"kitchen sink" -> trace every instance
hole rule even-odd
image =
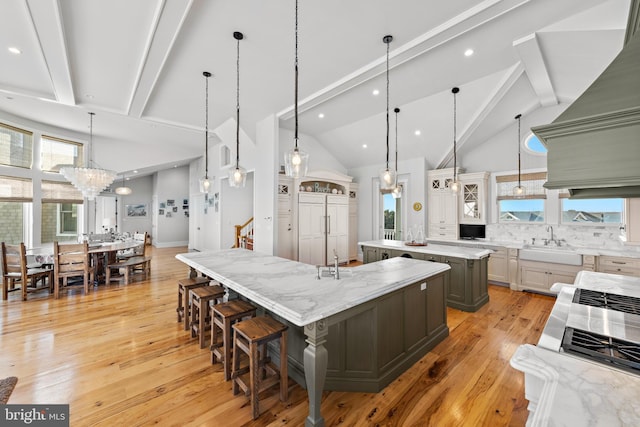
[[[582,255],[570,249],[548,248],[534,248],[531,247],[527,248],[519,249],[519,259],[524,260],[552,263],[574,265],[582,265]]]

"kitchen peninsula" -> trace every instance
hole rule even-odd
[[[404,257],[448,264],[451,268],[451,276],[447,291],[447,306],[469,312],[474,312],[488,302],[487,275],[487,263],[491,250],[485,249],[428,243],[423,246],[413,246],[397,240],[376,240],[372,241],[359,242],[363,252],[363,259],[365,264],[370,262],[397,257]]]
[[[289,325],[288,346],[289,376],[308,390],[309,402],[309,415],[306,420],[307,427],[325,425],[320,411],[322,390],[378,392],[448,336],[445,297],[450,267],[441,263],[427,263],[407,258],[396,258],[340,270],[340,280],[329,277],[318,278],[318,271],[314,266],[243,249],[178,254],[176,258],[195,270],[218,281],[227,288],[257,305],[266,312]],[[272,358],[277,361],[277,351]]]

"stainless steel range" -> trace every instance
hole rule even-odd
[[[538,346],[580,357],[618,369],[640,375],[640,296],[627,295],[640,293],[640,286],[630,291],[615,289],[587,289],[589,284],[579,283],[578,287],[557,285],[560,289],[556,303],[538,344]]]

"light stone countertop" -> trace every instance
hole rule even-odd
[[[379,248],[421,253],[438,255],[469,259],[479,259],[484,258],[491,254],[493,251],[481,248],[429,243],[425,246],[407,246],[404,241],[394,240],[374,240],[372,241],[357,242],[359,246],[366,246]]]
[[[543,383],[538,403],[535,411],[531,413],[527,422],[527,427],[550,426],[565,426],[569,427],[588,426],[638,426],[640,422],[640,376],[613,369],[586,360],[532,345],[526,344],[518,348],[510,361],[512,367],[525,373],[527,385],[533,376]]]
[[[282,258],[244,249],[228,249],[217,251],[194,252],[175,255],[177,259],[200,272],[222,283],[231,289],[296,325],[303,326],[328,317],[416,282],[436,275],[451,269],[446,263],[426,263],[419,260],[404,258],[395,258],[350,268],[340,268],[341,279],[337,280],[327,276],[317,281],[317,270],[314,266]]]

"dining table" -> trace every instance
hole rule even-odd
[[[90,242],[88,251],[90,255],[92,265],[96,266],[96,281],[99,283],[104,283],[104,279],[105,265],[115,262],[116,258],[117,252],[137,248],[145,243],[131,238],[127,240],[119,240],[111,242]],[[53,244],[44,244],[38,247],[27,249],[27,253],[28,261],[30,266],[40,266],[53,268],[54,261]],[[65,242],[60,243],[62,246]]]

